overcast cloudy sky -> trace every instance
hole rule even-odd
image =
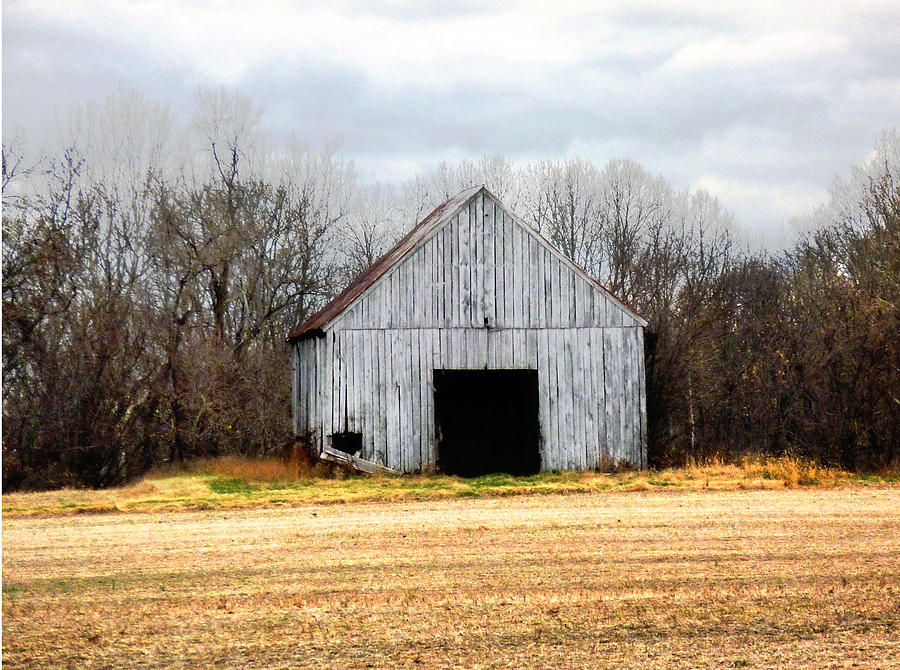
[[[197,87],[222,86],[249,94],[264,107],[275,137],[295,135],[314,144],[336,139],[366,179],[400,180],[444,161],[498,152],[515,161],[580,155],[601,164],[613,157],[632,158],[679,187],[707,187],[750,229],[774,228],[822,200],[833,177],[865,159],[883,130],[900,124],[900,1],[774,2],[647,1],[605,2],[456,0],[452,2],[249,2],[154,0],[3,0],[3,135],[22,127],[29,138],[53,138],[54,111],[131,87],[187,117]]]

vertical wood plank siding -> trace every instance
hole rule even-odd
[[[376,282],[326,327],[323,337],[293,341],[292,369],[294,429],[324,446],[332,434],[347,431],[363,433],[361,458],[405,472],[434,470],[437,459],[434,425],[433,369],[536,369],[538,377],[542,470],[601,468],[622,460],[646,468],[646,419],[642,324],[609,295],[575,271],[571,265],[482,191]]]
[[[481,207],[482,225],[470,225],[468,207],[402,262],[393,268],[332,323],[331,329],[385,328],[484,327],[484,317],[496,328],[623,326],[641,325],[605,295],[603,291],[574,272],[560,256],[550,252],[521,224],[515,222],[498,206],[495,215],[485,216]],[[439,270],[437,277],[432,274],[433,267]]]

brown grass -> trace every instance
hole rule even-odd
[[[240,668],[667,667],[898,667],[900,656],[900,488],[856,487],[713,491],[653,490],[629,494],[579,494],[296,507],[288,510],[243,510],[3,519],[3,664],[10,668]]]
[[[188,473],[242,479],[249,481],[285,481],[305,479],[311,477],[311,468],[305,463],[300,463],[296,460],[272,459],[251,459],[233,456],[211,459],[200,459],[187,464],[183,471]],[[159,473],[151,473],[151,476]]]
[[[578,472],[544,473],[529,477],[513,477],[501,474],[469,479],[441,475],[385,476],[353,476],[327,463],[312,465],[298,460],[261,460],[227,457],[191,462],[184,468],[154,471],[135,485],[98,491],[72,490],[3,494],[4,517],[62,515],[109,512],[151,512],[186,510],[272,508],[317,504],[339,504],[355,502],[413,501],[563,493],[569,494],[614,491],[779,489],[797,487],[896,486],[900,481],[898,472],[867,476],[819,466],[794,458],[746,459],[735,464],[714,460],[677,469],[654,471],[623,470],[613,473]]]

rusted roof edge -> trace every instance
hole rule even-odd
[[[421,244],[426,241],[466,205],[474,197],[487,189],[482,185],[465,190],[443,202],[417,224],[389,250],[359,275],[339,294],[300,326],[289,334],[286,340],[292,341],[313,336],[322,331],[345,312],[361,296],[393,268],[397,266]]]

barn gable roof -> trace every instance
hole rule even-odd
[[[646,321],[573,262],[542,236],[513,213],[506,209],[484,185],[465,190],[443,202],[411,230],[389,250],[364,271],[338,295],[288,336],[289,341],[317,335],[337,319],[362,295],[392,269],[400,264],[416,249],[456,216],[473,198],[483,193],[490,197],[515,221],[574,272],[611,298],[619,307],[643,326],[647,325]]]

